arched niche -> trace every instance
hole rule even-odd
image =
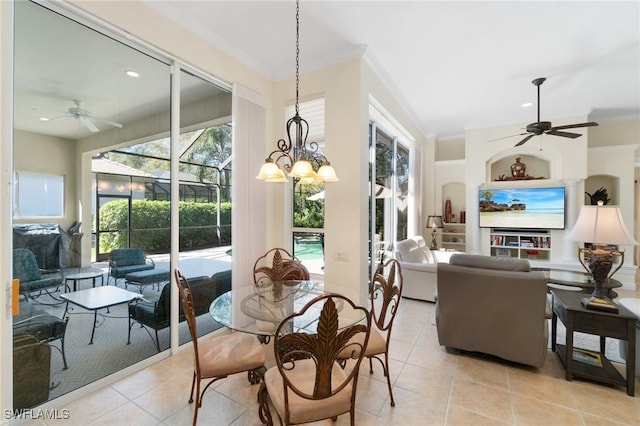
[[[488,160],[487,165],[487,181],[495,181],[508,180],[512,177],[511,170],[511,165],[515,163],[518,157],[521,163],[526,165],[525,175],[538,179],[551,179],[551,172],[550,161],[547,157],[524,154],[512,154],[506,155],[496,156]]]
[[[591,200],[588,194],[592,195],[601,188],[606,189],[609,200],[608,205],[619,205],[620,201],[619,178],[615,176],[603,174],[589,176],[585,181],[585,184],[584,204],[591,204]]]
[[[446,200],[450,200],[452,209],[451,210],[456,219],[455,222],[459,222],[461,211],[466,211],[466,187],[464,183],[460,182],[449,182],[442,185],[442,208],[443,220],[444,218]]]

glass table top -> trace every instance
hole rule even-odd
[[[283,319],[295,312],[300,311],[311,299],[329,292],[333,292],[341,294],[349,298],[357,305],[368,307],[369,302],[368,297],[349,289],[333,289],[325,291],[324,284],[314,281],[285,281],[258,288],[252,285],[231,290],[223,294],[214,300],[210,307],[210,313],[217,322],[232,329],[253,334],[265,336],[273,335],[276,328]],[[315,332],[315,321],[320,313],[308,311],[305,316],[296,317],[294,323],[287,329],[296,331],[303,330],[310,332]],[[363,319],[361,318],[351,318],[338,326],[345,327]]]

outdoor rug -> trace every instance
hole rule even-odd
[[[93,313],[75,306],[70,315],[65,337],[65,347],[68,369],[64,371],[62,357],[59,351],[51,349],[51,380],[53,388],[50,392],[50,399],[53,399],[139,362],[158,353],[154,343],[155,333],[150,329],[151,336],[137,323],[133,325],[131,332],[131,342],[127,345],[127,336],[129,323],[127,304],[110,307],[108,314],[105,308],[99,311],[98,322],[92,344],[89,345],[93,323]],[[207,314],[197,318],[198,334],[203,335],[222,327]],[[158,331],[161,351],[169,348],[170,342],[170,328]],[[191,340],[186,322],[181,322],[179,332],[180,345]],[[37,306],[61,318],[64,313],[65,304],[55,306]],[[159,296],[159,291],[148,286],[143,288],[143,294],[146,299],[153,299]],[[60,340],[52,342],[52,346],[60,347]],[[128,289],[137,292],[137,287],[133,286]]]

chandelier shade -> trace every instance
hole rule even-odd
[[[299,115],[299,0],[296,0],[296,84],[295,115],[286,122],[287,140],[281,138],[277,142],[277,149],[271,152],[265,160],[256,178],[268,182],[288,182],[285,172],[291,177],[298,179],[300,184],[316,184],[324,182],[334,182],[339,181],[335,171],[321,151],[318,142],[307,142],[309,131],[309,123]]]

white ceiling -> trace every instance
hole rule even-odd
[[[522,2],[507,1],[324,1],[302,0],[301,5],[301,73],[308,72],[361,55],[363,50],[415,119],[425,135],[434,135],[444,140],[463,136],[465,129],[507,124],[536,122],[536,90],[530,81],[538,77],[549,78],[542,87],[541,121],[583,116],[599,122],[640,117],[640,1],[586,1]],[[295,1],[164,1],[148,0],[150,5],[273,80],[293,77],[295,70]],[[526,101],[535,103],[529,108],[520,107]]]

